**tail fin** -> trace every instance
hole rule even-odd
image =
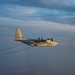
[[[14,40],[17,41],[24,40],[24,39],[21,32],[19,28],[17,28],[15,32],[15,36]]]

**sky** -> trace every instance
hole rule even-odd
[[[20,28],[22,33],[25,38],[39,38],[37,37],[49,38],[53,37],[56,42],[57,40],[58,44],[56,47],[49,47],[43,48],[45,47],[33,48],[29,49],[29,50],[16,53],[7,55],[6,53],[8,52],[17,50],[22,49],[28,47],[28,46],[24,44],[21,46],[20,46],[17,48],[12,49],[1,52],[0,53],[0,75],[15,75],[13,74],[20,75],[57,75],[75,75],[75,71],[74,73],[75,67],[75,50],[75,29],[75,0],[0,0],[0,50],[11,47],[22,43],[14,41],[14,37],[15,31],[16,28]]]

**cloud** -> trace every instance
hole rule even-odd
[[[73,0],[65,0],[67,1],[63,0],[37,0],[39,1],[31,0],[6,0],[8,1],[4,0],[0,0],[1,6],[0,4],[1,8],[0,13],[1,18],[2,16],[5,17],[13,18],[18,19],[27,20],[31,20],[33,19],[34,21],[37,20],[47,21],[56,23],[65,24],[75,25],[75,1]]]
[[[68,11],[66,10],[71,11],[69,10],[75,11],[74,9],[75,5],[75,1],[73,0],[65,0],[67,1],[63,0],[37,0],[39,1],[31,0],[13,0],[15,1],[11,0],[7,0],[9,1],[3,0],[1,0],[0,3],[13,4],[15,4],[25,6],[35,6],[45,8],[54,9],[58,9]]]
[[[54,31],[64,31],[71,32],[75,32],[75,26],[68,25],[56,23],[44,21],[37,21],[29,20],[27,21],[14,19],[6,18],[1,17],[0,20],[0,22],[1,20],[0,25],[13,26],[25,26],[30,28],[39,29],[45,31],[49,31],[47,30]]]
[[[12,6],[14,5],[0,5],[4,8],[0,8],[2,9],[0,12],[0,16],[12,18],[20,19],[24,19],[31,16],[32,15],[36,13],[37,13],[37,9],[30,7],[25,7],[16,5]]]
[[[54,22],[55,23],[66,24],[75,25],[75,14],[68,15],[64,14],[48,14],[40,17],[42,18],[42,19],[46,21]]]

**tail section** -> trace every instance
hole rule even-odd
[[[23,36],[19,28],[17,28],[15,32],[15,38],[13,38],[17,41],[19,41],[24,40]]]

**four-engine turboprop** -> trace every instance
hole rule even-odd
[[[19,28],[17,28],[15,34],[15,41],[19,41],[24,43],[30,46],[56,46],[58,43],[53,40],[53,38],[49,39],[50,38],[46,39],[41,38],[35,39],[24,38]]]

